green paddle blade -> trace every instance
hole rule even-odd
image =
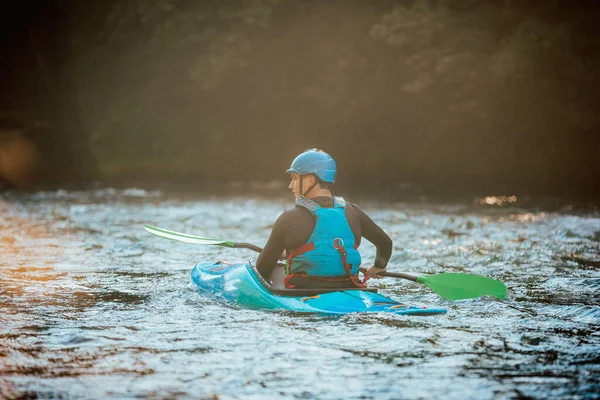
[[[181,233],[147,225],[145,225],[144,228],[147,232],[153,235],[164,238],[181,242],[188,243],[207,245],[218,245],[226,247],[235,248],[235,242],[219,239],[215,239]]]
[[[443,297],[450,300],[455,300],[475,298],[482,296],[492,296],[501,300],[505,299],[507,290],[505,285],[501,282],[493,279],[471,274],[453,273],[442,273],[440,274],[417,277],[417,282],[424,284]]]

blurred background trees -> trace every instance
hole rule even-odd
[[[598,193],[599,169],[595,166],[598,146],[599,40],[594,28],[599,8],[594,1],[378,0],[311,1],[273,0],[119,0],[84,2],[63,0],[33,10],[21,29],[26,35],[6,43],[28,46],[27,55],[13,63],[39,95],[26,97],[25,103],[53,121],[53,130],[37,140],[44,162],[45,179],[103,179],[114,182],[126,179],[190,182],[192,186],[204,180],[267,180],[280,178],[294,155],[309,147],[321,147],[338,159],[340,184],[384,186],[408,181],[443,190],[489,190],[568,194]]]

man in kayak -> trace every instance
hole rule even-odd
[[[365,214],[357,205],[345,202],[343,198],[333,196],[330,189],[336,178],[336,163],[330,155],[319,149],[310,149],[296,157],[286,172],[292,178],[288,187],[293,193],[296,200],[296,207],[285,211],[276,221],[270,236],[263,250],[257,259],[256,266],[263,277],[269,278],[279,259],[287,258],[284,285],[289,288],[321,288],[362,287],[366,286],[358,279],[358,269],[361,263],[361,257],[357,249],[363,237],[376,246],[377,250],[374,264],[367,268],[366,277],[378,277],[378,273],[385,272],[392,250],[392,242],[388,235]]]

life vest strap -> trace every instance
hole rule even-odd
[[[344,247],[343,240],[336,238],[334,241],[334,248],[340,252],[344,269],[346,273],[348,278],[350,278],[352,284],[358,288],[364,288],[368,286],[364,282],[360,282],[358,275],[352,275],[351,269],[351,265],[348,264],[347,259],[347,252]]]
[[[310,211],[313,214],[322,207],[317,204],[317,203],[310,199],[300,195],[296,201],[296,205],[299,206],[303,207]]]
[[[290,251],[288,258],[289,259],[296,257],[313,250],[315,249],[315,245],[314,242],[310,242],[303,245],[295,249]]]
[[[356,288],[364,288],[368,286],[365,283],[360,281],[358,274],[353,275],[351,271],[351,265],[348,264],[347,259],[347,251],[345,250],[343,240],[337,237],[334,241],[334,248],[340,252],[344,269],[346,275],[342,277],[323,277],[309,276],[306,272],[296,273],[292,273],[293,258],[301,255],[315,249],[315,244],[312,242],[305,244],[291,251],[290,252],[287,258],[287,274],[284,280],[284,284],[286,288],[293,288],[296,287],[289,282],[295,276],[303,277],[303,278],[329,282],[337,282],[347,280],[349,279]],[[356,242],[354,248],[358,248]]]
[[[286,274],[290,275],[292,271],[293,262],[293,258],[301,255],[307,252],[311,251],[315,249],[315,245],[314,242],[310,242],[303,245],[295,249],[290,251],[287,258],[286,270]]]
[[[342,208],[345,208],[346,206],[346,202],[344,198],[339,196],[334,196],[334,202],[335,206]]]

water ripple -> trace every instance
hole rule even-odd
[[[509,289],[509,298],[502,302],[486,298],[449,302],[422,285],[390,278],[372,282],[382,293],[414,304],[444,306],[450,311],[444,316],[416,317],[382,314],[353,314],[335,317],[282,312],[247,311],[200,295],[190,282],[189,271],[196,261],[218,259],[241,262],[257,256],[249,251],[186,245],[148,236],[141,227],[147,223],[206,236],[229,238],[263,245],[280,210],[289,206],[289,198],[176,195],[134,188],[122,190],[108,188],[88,191],[56,191],[28,194],[2,193],[0,201],[0,398],[196,398],[219,399],[320,398],[324,399],[471,398],[591,398],[600,392],[600,263],[600,220],[595,213],[519,209],[515,204],[500,207],[475,204],[397,203],[364,202],[363,208],[390,234],[396,247],[388,270],[419,275],[444,272],[476,273],[504,281]],[[365,240],[360,248],[366,263],[374,257],[375,248]]]

